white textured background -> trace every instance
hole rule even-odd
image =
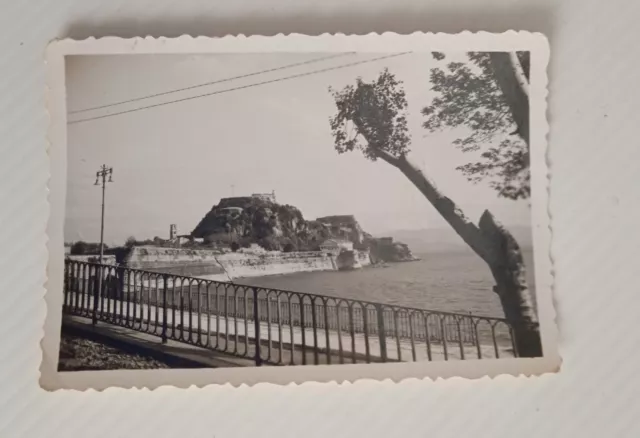
[[[3,0],[0,15],[0,229],[0,436],[210,437],[261,436],[293,437],[420,436],[457,437],[640,437],[640,287],[640,142],[639,29],[640,3],[632,0],[503,1],[401,0],[317,0],[187,1]],[[556,272],[555,300],[559,317],[561,351],[564,361],[561,374],[529,379],[503,377],[492,380],[407,381],[400,384],[366,382],[342,385],[268,386],[179,390],[46,393],[38,388],[39,343],[44,312],[45,233],[47,162],[45,134],[47,123],[43,99],[44,76],[43,52],[47,41],[55,37],[204,35],[342,32],[346,33],[479,30],[502,31],[510,28],[541,31],[551,37],[550,104],[551,215],[554,234],[552,249]]]

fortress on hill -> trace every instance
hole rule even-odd
[[[169,240],[157,238],[152,241],[136,243],[124,249],[118,257],[118,262],[130,268],[227,281],[237,278],[326,270],[348,270],[385,262],[398,262],[415,260],[407,245],[394,241],[390,238],[375,238],[364,231],[353,215],[336,215],[307,220],[296,206],[276,203],[275,193],[223,198],[205,214],[190,234],[178,236],[176,224],[170,225]]]
[[[265,195],[260,194],[244,197],[223,198],[207,212],[190,234],[191,239],[201,239],[204,244],[219,247],[249,248],[256,245],[267,251],[302,252],[330,250],[337,251],[365,251],[370,252],[374,263],[380,261],[390,262],[410,260],[414,258],[406,245],[395,242],[390,238],[377,239],[364,231],[353,215],[335,215],[306,220],[300,210],[294,206],[286,204],[278,204],[275,200],[275,193]]]

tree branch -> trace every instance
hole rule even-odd
[[[400,159],[382,150],[378,149],[371,149],[374,151],[375,156],[381,159],[395,167],[399,167]]]
[[[481,231],[450,198],[446,197],[424,173],[415,165],[408,160],[405,155],[397,159],[397,167],[420,191],[463,240],[475,252],[486,262],[491,265],[494,261],[495,255],[491,243],[486,239]]]
[[[357,120],[353,120],[359,133],[363,136],[373,154],[401,171],[420,191],[465,242],[486,262],[492,264],[494,256],[491,245],[484,238],[479,228],[467,218],[463,211],[450,199],[442,194],[432,181],[426,177],[420,168],[410,162],[406,155],[396,157],[380,148],[373,147],[370,140],[360,127]]]
[[[518,129],[518,133],[529,146],[529,107],[528,82],[525,75],[516,53],[500,52],[491,52],[490,57],[496,80],[505,98]]]

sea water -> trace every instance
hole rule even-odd
[[[237,279],[235,283],[354,299],[358,299],[432,310],[468,313],[487,316],[504,317],[498,296],[491,290],[495,283],[488,267],[477,255],[469,250],[462,249],[413,254],[422,260],[413,262],[391,263],[384,266],[368,267],[351,271],[322,271]],[[534,292],[533,249],[524,249],[523,254],[527,268],[527,281],[530,288]]]

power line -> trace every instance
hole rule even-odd
[[[343,56],[355,54],[355,52],[346,52],[333,55],[296,63],[274,68],[237,76],[222,79],[191,86],[153,94],[112,103],[78,110],[70,111],[69,114],[73,114],[107,108],[110,107],[161,96],[211,85],[217,84],[268,73],[295,67],[314,63]]]
[[[284,77],[276,79],[256,83],[217,91],[198,95],[160,103],[141,107],[109,114],[66,122],[70,125],[100,119],[121,115],[153,108],[167,105],[225,93],[259,86],[312,75],[340,69],[400,56],[411,53],[412,52],[404,52],[383,56],[375,58],[323,69]]]

